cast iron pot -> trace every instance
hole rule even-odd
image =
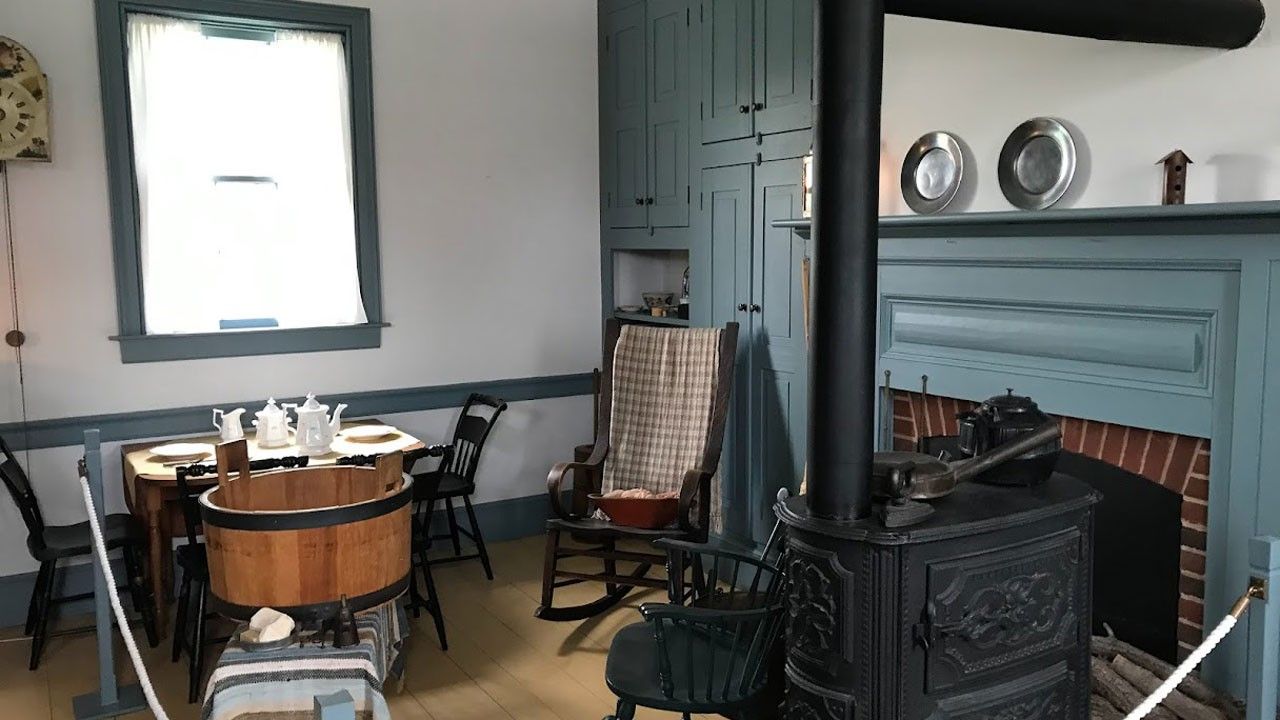
[[[976,457],[1010,441],[1034,432],[1046,423],[1054,421],[1029,397],[1015,395],[1010,388],[1006,395],[992,397],[973,410],[959,414],[959,447],[965,457]],[[1055,467],[1062,447],[1061,438],[1057,438],[1039,445],[1014,459],[994,467],[974,477],[975,482],[997,485],[1028,486],[1040,484],[1049,478]]]

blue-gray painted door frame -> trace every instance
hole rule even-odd
[[[710,325],[717,326],[736,321],[740,325],[733,394],[721,463],[722,502],[725,536],[744,540],[752,536],[754,514],[749,510],[754,501],[748,482],[751,410],[750,400],[752,313],[738,308],[751,302],[753,187],[752,165],[739,165],[705,170],[702,175],[702,226],[710,246]]]
[[[608,228],[638,228],[647,226],[648,214],[645,203],[648,191],[647,134],[646,116],[645,3],[636,3],[607,13],[601,18],[602,48],[601,72],[604,79],[601,83],[602,123],[605,137],[602,146],[602,172],[605,182],[604,214]]]
[[[689,223],[690,189],[689,176],[689,83],[692,64],[688,52],[690,23],[689,0],[650,0],[647,4],[646,36],[648,108],[648,193],[646,197],[650,227],[686,227]]]
[[[755,0],[755,71],[754,75],[756,111],[755,122],[757,132],[767,134],[812,127],[814,28],[814,0]]]
[[[752,106],[753,98],[753,55],[752,51],[754,0],[703,0],[700,10],[702,29],[702,69],[701,130],[702,143],[709,143],[750,137],[754,130]]]
[[[770,501],[783,486],[795,493],[803,476],[805,460],[808,377],[802,282],[803,261],[807,253],[806,240],[788,229],[773,227],[773,221],[800,215],[800,159],[768,161],[755,168],[752,263],[751,437],[750,486],[755,494],[751,504],[753,516],[752,540],[763,543],[775,523]]]

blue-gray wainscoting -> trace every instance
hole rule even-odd
[[[493,543],[538,535],[544,532],[546,519],[551,512],[545,493],[533,496],[495,501],[476,505],[475,510],[486,540],[491,549]],[[35,571],[16,575],[0,576],[0,628],[20,625],[25,621],[27,606],[35,581]],[[60,571],[61,586],[55,591],[60,595],[85,593],[93,590],[91,564],[84,563],[68,566]],[[92,611],[91,601],[86,600],[55,608],[55,617],[84,615]],[[445,520],[444,510],[437,510],[433,518],[436,533],[443,532]],[[454,510],[458,521],[465,529],[468,525],[464,509],[460,506]],[[477,577],[483,578],[481,564],[477,560],[467,564],[473,567]],[[123,578],[123,568],[118,561],[112,564],[118,578]],[[128,604],[127,594],[122,597]]]
[[[210,432],[210,407],[255,407],[265,403],[265,397],[251,400],[155,410],[69,417],[29,421],[24,428],[20,423],[0,424],[0,433],[13,449],[35,449],[78,445],[83,442],[83,431],[98,428],[105,443]],[[325,400],[332,405],[340,402],[349,404],[346,417],[358,417],[461,407],[470,393],[476,392],[493,395],[510,402],[587,395],[592,392],[591,373],[572,374],[495,380],[442,385],[325,395]]]

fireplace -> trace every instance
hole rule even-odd
[[[1108,622],[1120,638],[1169,661],[1182,659],[1201,641],[1204,631],[1204,582],[1208,511],[1210,444],[1207,439],[1074,418],[1062,418],[1064,457],[1058,468],[1092,483],[1105,497],[1099,509],[1097,549],[1103,556],[1097,569],[1095,630],[1101,631],[1101,622]],[[956,414],[973,406],[973,402],[919,392],[894,391],[893,440],[895,449],[914,449],[921,438],[957,433]],[[1135,629],[1126,618],[1137,608],[1116,607],[1131,590],[1129,580],[1143,584],[1147,615]],[[1125,538],[1159,539],[1140,548],[1142,555],[1109,555],[1108,540],[1118,549]],[[1120,572],[1127,565],[1144,567],[1148,575],[1137,580]],[[1125,513],[1141,515],[1142,528],[1135,528]],[[1176,526],[1168,522],[1169,512],[1176,512]]]

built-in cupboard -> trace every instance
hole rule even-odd
[[[808,249],[804,237],[772,226],[772,220],[799,217],[801,158],[811,147],[813,84],[813,0],[600,0],[600,38],[602,294],[605,314],[630,322],[645,321],[633,306],[641,289],[683,293],[680,263],[688,263],[688,320],[667,317],[650,321],[670,325],[741,325],[733,413],[729,423],[722,465],[727,536],[746,542],[761,542],[772,526],[771,500],[782,485],[795,489],[803,475],[807,389],[802,276]]]

